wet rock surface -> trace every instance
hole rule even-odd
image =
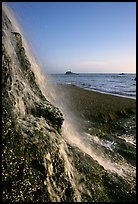
[[[12,28],[11,22],[3,12],[3,33],[2,56],[2,128],[2,189],[3,191],[2,200],[11,202],[26,201],[49,201],[50,199],[47,189],[44,185],[44,181],[47,175],[47,169],[44,164],[44,160],[46,152],[50,152],[52,155],[52,151],[56,150],[58,155],[57,143],[51,140],[51,134],[53,134],[53,138],[59,140],[61,127],[63,122],[63,116],[59,109],[53,106],[42,94],[35,80],[35,76],[31,69],[31,65],[25,53],[25,50],[22,44],[22,38],[20,34],[16,32],[10,32]],[[10,51],[5,43],[7,38],[11,38],[10,41],[13,51],[13,59]],[[29,87],[25,93],[25,82],[28,81]],[[20,67],[19,71],[15,70],[15,62]],[[22,107],[19,107],[20,105],[18,97],[21,97],[22,103]],[[36,100],[35,96],[39,98],[39,102],[36,105]],[[40,121],[44,119],[45,125]],[[23,116],[20,115],[24,108]],[[28,89],[32,87],[32,92]],[[43,126],[40,129],[39,125]],[[14,73],[16,76],[16,81],[15,78]],[[32,111],[34,115],[31,115]],[[61,162],[59,158],[59,163]]]

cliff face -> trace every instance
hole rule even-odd
[[[51,174],[52,176],[52,170],[50,170],[50,164],[49,160],[54,161],[54,168],[63,168],[63,163],[59,155],[58,144],[60,140],[60,134],[63,121],[63,116],[61,112],[48,101],[42,93],[35,79],[35,76],[31,68],[31,65],[26,55],[26,53],[22,43],[22,38],[20,34],[13,31],[12,24],[4,12],[3,11],[2,44],[2,128],[2,172],[3,194],[3,201],[18,201],[22,200],[27,201],[46,201],[50,200],[44,180],[47,180],[46,175]],[[51,181],[46,181],[49,186]]]

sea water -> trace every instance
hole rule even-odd
[[[136,74],[129,74],[123,73],[125,74],[115,73],[104,73],[106,74],[100,73],[81,73],[79,74],[51,74],[51,77],[55,83],[60,84],[64,84],[73,85],[86,89],[103,93],[106,93],[114,95],[118,95],[124,97],[135,99],[136,99]]]

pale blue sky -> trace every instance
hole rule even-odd
[[[63,73],[69,70],[76,72],[127,72],[136,73],[136,3],[134,2],[90,2],[9,2],[7,3],[14,12],[20,25],[26,36],[28,41],[31,45],[35,55],[36,56],[47,73]]]

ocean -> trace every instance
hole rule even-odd
[[[115,74],[110,73],[106,74],[100,73],[83,73],[79,74],[51,74],[51,79],[53,79],[54,83],[60,84],[64,84],[73,85],[86,89],[103,93],[107,93],[109,94],[116,95],[129,98],[136,99],[136,74],[121,74],[113,73]]]

